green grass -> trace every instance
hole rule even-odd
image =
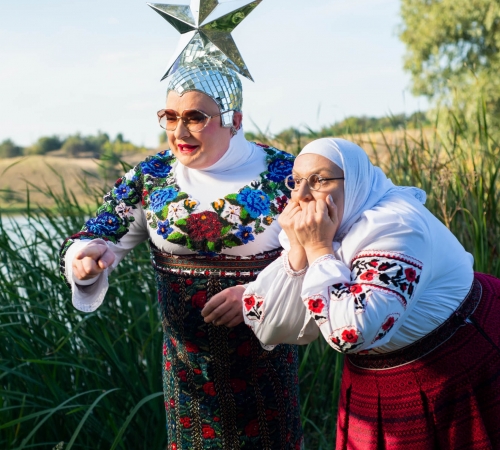
[[[105,303],[95,313],[83,314],[75,310],[71,304],[69,292],[58,275],[58,250],[62,239],[79,229],[89,212],[64,190],[62,195],[49,193],[56,206],[50,209],[26,207],[24,213],[25,221],[9,231],[6,216],[0,224],[0,396],[0,449],[163,449],[166,441],[165,421],[161,385],[161,328],[157,313],[155,285],[146,246],[137,247],[121,264],[113,275]],[[396,184],[422,186],[429,194],[427,205],[454,233],[475,258],[475,269],[500,276],[500,229],[498,209],[499,195],[500,148],[488,132],[485,117],[481,116],[470,130],[456,120],[447,134],[429,140],[422,134],[420,139],[408,135],[399,145],[388,145],[382,150],[374,146],[374,162],[378,161]],[[300,350],[300,375],[302,415],[308,449],[334,449],[336,415],[342,358],[321,339]],[[294,151],[298,146],[292,142]]]

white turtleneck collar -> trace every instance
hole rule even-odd
[[[243,128],[241,126],[236,135],[231,138],[229,148],[218,161],[208,168],[198,170],[201,172],[216,174],[236,169],[241,166],[247,164],[254,154],[255,150],[253,145],[245,139]]]

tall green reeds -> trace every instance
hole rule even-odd
[[[83,314],[72,307],[68,290],[58,275],[58,250],[62,240],[79,229],[88,214],[68,192],[60,196],[50,191],[56,207],[49,210],[32,210],[28,202],[25,214],[11,223],[5,216],[0,222],[0,386],[0,449],[163,449],[165,445],[165,416],[161,388],[161,328],[157,313],[155,285],[146,246],[140,246],[126,258],[115,272],[104,304],[95,313]],[[467,128],[457,119],[447,134],[407,133],[398,144],[364,146],[396,184],[420,186],[428,192],[427,207],[443,221],[474,256],[476,269],[500,276],[500,228],[497,205],[500,199],[500,148],[489,134],[484,115],[479,117],[476,126]],[[335,427],[342,358],[321,339],[300,350],[301,359],[300,374],[302,417],[308,449],[334,449]]]

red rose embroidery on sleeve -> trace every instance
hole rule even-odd
[[[345,342],[352,343],[356,343],[358,340],[358,336],[355,329],[347,329],[342,332],[342,338]]]

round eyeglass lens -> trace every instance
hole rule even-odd
[[[293,175],[288,175],[285,179],[285,185],[291,190],[295,190],[296,188],[296,183],[294,178]]]

